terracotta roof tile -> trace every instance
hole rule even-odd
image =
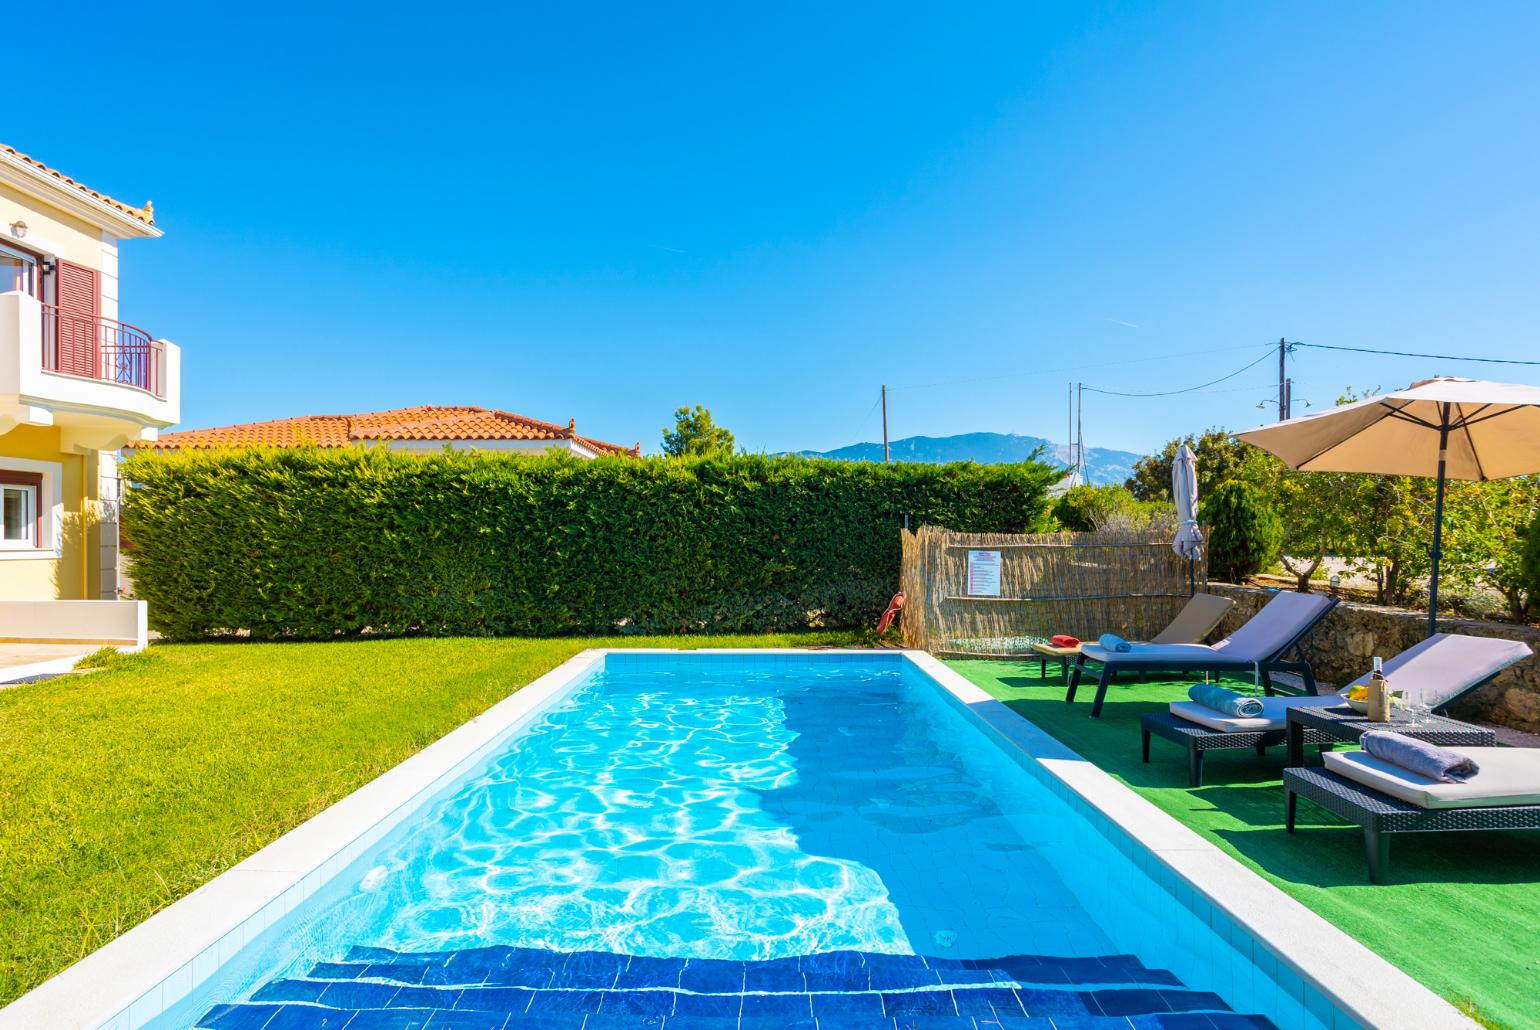
[[[38,170],[48,174],[62,182],[148,225],[155,225],[152,203],[147,201],[142,208],[131,206],[90,188],[59,171],[7,145],[0,144],[1,151]]]
[[[372,440],[414,441],[503,440],[557,441],[569,439],[600,455],[639,454],[639,445],[630,448],[578,435],[573,420],[566,427],[502,411],[467,406],[421,406],[373,413],[307,416],[254,423],[161,434],[157,441],[128,445],[151,449],[207,448],[239,446],[297,447],[301,446],[340,447]]]

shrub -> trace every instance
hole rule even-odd
[[[743,455],[677,459],[530,457],[451,452],[418,456],[378,449],[255,449],[136,455],[121,466],[128,490],[121,517],[136,595],[148,601],[152,626],[172,640],[243,631],[256,638],[322,639],[351,634],[518,635],[630,632],[755,631],[864,625],[878,616],[898,583],[900,525],[928,523],[974,532],[1027,532],[1047,529],[1046,488],[1058,473],[1038,462],[991,466],[852,463]]]
[[[1523,616],[1540,598],[1540,511],[1535,516],[1528,526],[1521,531],[1522,545],[1522,555],[1519,562],[1522,593],[1525,601],[1522,605],[1513,605],[1518,608],[1517,616]]]
[[[1251,484],[1241,481],[1229,481],[1216,488],[1201,504],[1201,516],[1209,525],[1209,565],[1211,573],[1223,581],[1237,582],[1271,565],[1278,555],[1283,533],[1279,517],[1263,493]]]

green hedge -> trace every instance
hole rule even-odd
[[[622,632],[760,631],[864,625],[876,619],[898,582],[900,525],[938,524],[962,531],[1038,531],[1046,528],[1046,488],[1060,474],[1045,464],[884,465],[756,456],[674,459],[526,457],[457,453],[413,455],[380,450],[255,449],[136,455],[121,466],[127,492],[121,515],[135,593],[148,601],[152,628],[175,640],[242,630],[257,638],[328,638],[359,633],[455,635],[543,635]]]

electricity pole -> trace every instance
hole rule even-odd
[[[889,453],[888,420],[887,415],[886,386],[884,383],[881,388],[881,398],[883,433],[883,459],[884,463],[889,463]]]
[[[1289,387],[1286,370],[1286,339],[1280,336],[1278,356],[1278,401],[1279,421],[1287,420],[1290,416],[1289,407]]]

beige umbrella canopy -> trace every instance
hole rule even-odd
[[[1540,387],[1453,378],[1419,381],[1408,388],[1239,434],[1240,439],[1273,453],[1294,470],[1437,477],[1428,633],[1435,631],[1444,483],[1447,478],[1482,481],[1540,472]]]

